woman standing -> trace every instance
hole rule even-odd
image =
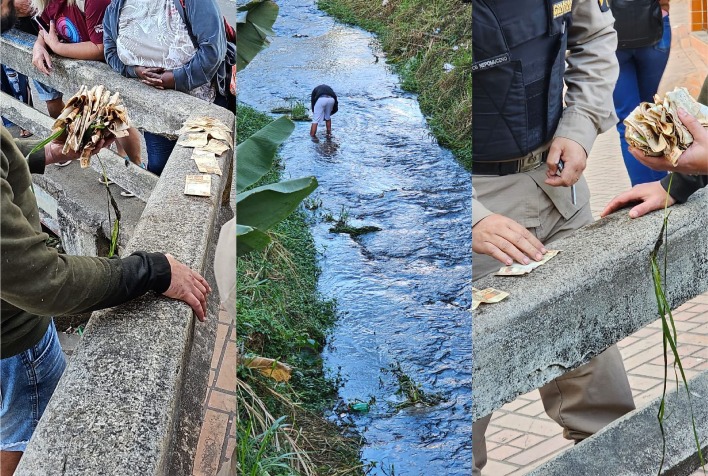
[[[50,51],[59,56],[81,60],[104,61],[103,34],[103,15],[111,0],[32,0],[32,5],[39,19],[38,22],[42,27],[33,48],[33,64],[46,75],[50,75],[52,70]],[[139,132],[131,126],[128,136],[117,140],[118,154],[138,166],[142,165]],[[62,93],[35,81],[40,97],[46,101],[50,116],[56,118],[64,108]],[[126,192],[123,196],[133,196]]]
[[[622,154],[632,185],[660,180],[667,173],[652,170],[636,160],[628,150],[628,145],[625,139],[625,129],[624,120],[640,102],[653,101],[653,96],[657,93],[659,85],[669,58],[671,39],[671,28],[669,18],[669,0],[612,0],[611,7],[615,20],[615,28],[618,34],[618,47],[616,54],[619,63],[620,71],[613,95],[615,109],[619,120],[616,127],[619,133]]]
[[[106,61],[114,70],[127,77],[137,78],[147,85],[160,89],[175,89],[212,103],[225,106],[228,81],[225,64],[226,50],[226,40],[223,19],[215,0],[186,0],[183,8],[180,0],[114,0],[107,9],[104,19],[104,40]],[[144,135],[148,154],[148,170],[160,176],[177,141],[145,131]]]

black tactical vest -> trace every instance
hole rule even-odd
[[[473,162],[494,162],[523,157],[552,138],[560,119],[563,107],[563,80],[568,28],[570,24],[572,0],[473,0]]]

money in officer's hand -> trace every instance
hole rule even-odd
[[[559,253],[561,250],[548,250],[540,261],[533,261],[526,265],[515,263],[510,266],[503,267],[494,275],[501,276],[519,276],[531,273],[536,268],[544,264]]]

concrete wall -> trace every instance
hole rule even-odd
[[[207,385],[210,351],[213,346],[217,307],[212,298],[209,324],[195,323],[191,309],[185,304],[150,293],[122,306],[94,313],[24,456],[16,474],[20,476],[51,475],[172,475],[174,468],[189,468],[193,458],[192,449],[184,447],[185,441],[192,441],[203,416],[194,414],[195,402],[202,402]],[[190,159],[192,149],[176,146],[159,181],[138,175],[127,180],[135,182],[146,200],[124,245],[123,255],[139,250],[168,252],[192,268],[209,276],[221,212],[229,214],[222,205],[222,197],[229,196],[228,179],[233,172],[233,150],[218,158],[224,176],[212,176],[211,198],[184,195],[185,175],[198,173],[195,162]],[[120,77],[103,64],[55,58],[53,76],[41,80],[71,95],[82,84],[103,84],[110,89],[121,91],[131,119],[139,126],[156,133],[174,134],[189,117],[210,116],[234,127],[234,113],[175,91],[157,91],[136,81]],[[31,65],[31,37],[13,32],[0,40],[0,50],[4,63],[32,77],[42,76]],[[40,134],[46,133],[47,120],[15,104],[13,120]],[[78,215],[84,208],[57,203],[57,214]],[[51,181],[63,187],[72,178],[56,176]],[[108,176],[115,180],[125,171],[114,166]],[[182,412],[184,402],[191,411],[188,422]],[[48,190],[48,196],[56,198],[57,190]],[[3,109],[10,102],[3,96]],[[185,375],[190,375],[189,386],[185,382]],[[56,226],[63,227],[59,216]],[[102,226],[93,224],[89,230]]]
[[[649,255],[661,227],[661,211],[630,221],[626,210],[585,227],[570,237],[554,242],[549,248],[563,250],[556,258],[524,277],[487,277],[474,284],[479,288],[494,287],[508,292],[512,295],[500,304],[479,306],[474,316],[474,370],[473,379],[475,420],[528,392],[587,362],[593,357],[658,317],[649,264]],[[669,222],[669,259],[667,293],[672,309],[708,289],[708,191],[704,190],[695,194],[687,204],[673,207]]]

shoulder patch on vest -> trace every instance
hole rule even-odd
[[[601,11],[603,12],[607,12],[610,8],[608,1],[609,0],[598,0],[599,6]]]
[[[557,18],[571,12],[572,6],[572,0],[561,0],[553,3],[553,19]]]

